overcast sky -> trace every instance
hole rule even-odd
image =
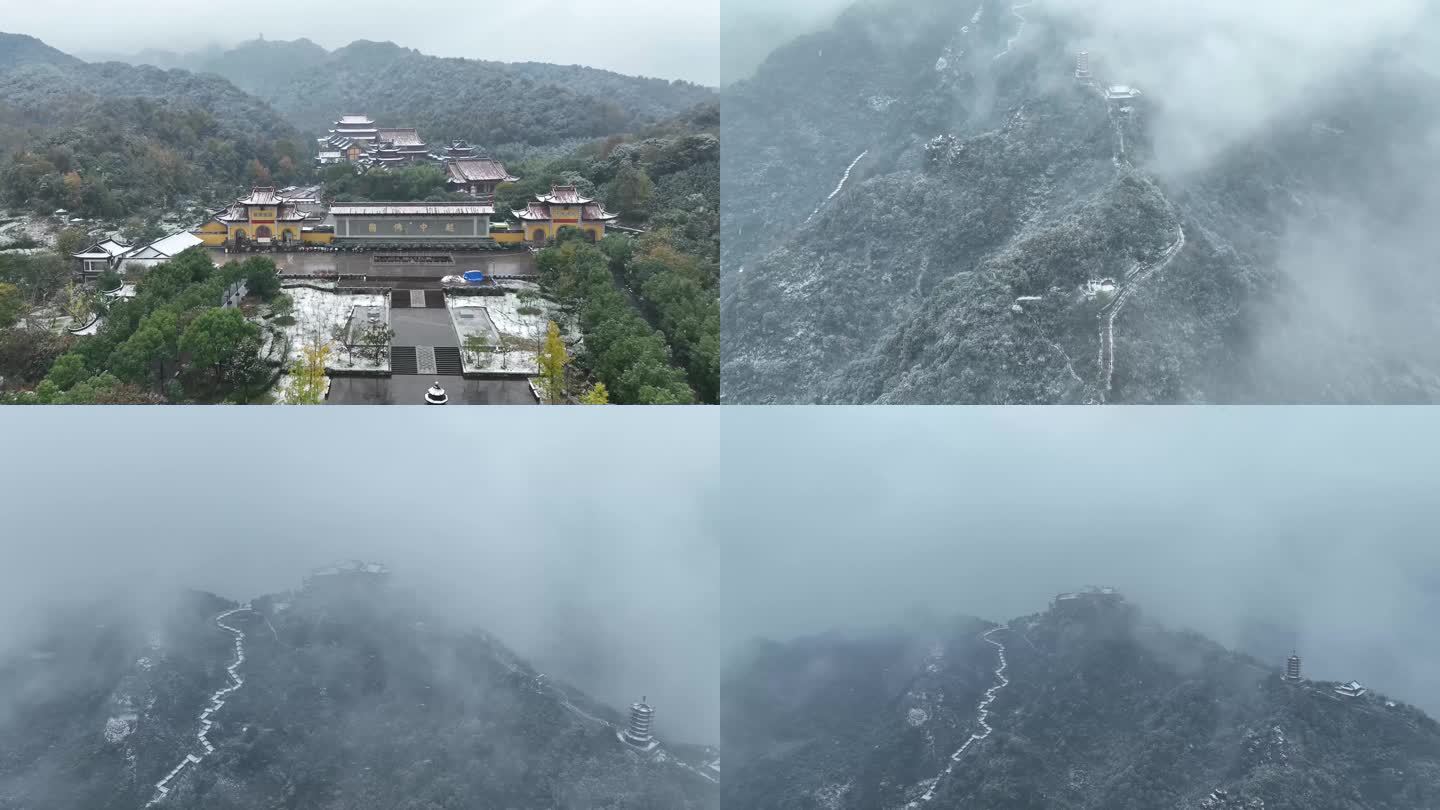
[[[1440,413],[1432,409],[1254,409],[728,408],[723,426],[724,501],[746,507],[723,512],[726,647],[759,636],[782,639],[834,629],[859,629],[899,620],[915,606],[1000,621],[1045,610],[1054,594],[1091,585],[1112,585],[1170,627],[1189,627],[1279,665],[1293,646],[1305,656],[1307,672],[1319,679],[1360,680],[1440,716],[1440,634],[1433,619],[1440,610],[1440,501],[1434,494],[1440,475]]]
[[[392,42],[438,56],[588,65],[620,72],[717,85],[719,81],[719,0],[617,0],[601,3],[584,0],[551,0],[545,3],[476,3],[465,0],[431,0],[415,7],[382,0],[352,0],[342,6],[301,6],[287,0],[253,0],[243,3],[196,3],[189,0],[147,0],[141,5],[95,0],[54,0],[45,3],[4,0],[0,31],[33,35],[60,49],[83,56],[87,52],[126,53],[152,48],[183,51],[198,50],[213,42],[228,46],[263,34],[268,39],[308,38],[330,49],[361,39]]]
[[[718,742],[718,617],[715,539],[702,517],[717,477],[718,414],[712,409],[484,409],[101,408],[10,411],[0,417],[0,489],[6,504],[0,528],[0,648],[24,635],[26,615],[56,597],[81,600],[124,586],[153,591],[192,586],[238,601],[298,586],[309,570],[343,558],[388,562],[399,585],[420,585],[457,621],[488,630],[544,672],[562,676],[613,706],[624,707],[645,693],[655,705],[658,732],[695,742]]]

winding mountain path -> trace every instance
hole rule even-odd
[[[1125,275],[1117,296],[1098,313],[1099,335],[1098,364],[1100,372],[1098,404],[1105,404],[1113,388],[1115,357],[1114,324],[1131,296],[1151,277],[1170,265],[1186,245],[1186,234],[1182,225],[1177,225],[1177,236],[1157,260],[1149,263],[1136,263]],[[1092,79],[1088,84],[1094,89],[1105,104],[1116,136],[1116,151],[1113,159],[1117,172],[1136,171],[1127,154],[1123,123],[1111,106],[1110,100],[1098,81]],[[1144,178],[1160,196],[1165,197],[1151,179]],[[1167,200],[1171,213],[1178,215],[1173,204]]]
[[[1025,9],[1035,4],[1030,1],[1013,5],[1011,10],[1013,15],[1020,20],[1020,25],[1016,32],[1007,42],[1005,49],[994,57],[992,61],[996,61],[1010,54],[1014,47],[1021,37],[1028,23],[1026,17],[1020,13],[1022,9]]]
[[[982,731],[971,735],[950,757],[950,761],[945,770],[937,776],[919,800],[913,801],[906,805],[907,810],[918,807],[933,800],[936,788],[944,777],[952,774],[955,766],[966,752],[973,744],[989,737],[993,730],[988,723],[989,708],[1000,691],[1011,683],[1004,674],[1007,666],[1005,645],[991,636],[998,632],[1008,630],[1008,625],[1000,625],[982,634],[984,640],[997,648],[998,664],[995,672],[996,684],[988,689],[977,706],[977,722]]]
[[[836,188],[832,192],[812,213],[805,222],[808,223],[815,218],[826,203],[834,199],[843,189],[850,176],[852,171],[861,160],[868,155],[868,149],[854,159],[844,172]]]
[[[230,683],[215,692],[210,699],[209,704],[199,715],[200,727],[196,737],[205,749],[201,754],[188,753],[156,786],[156,794],[145,806],[150,807],[162,801],[169,793],[175,780],[187,766],[199,764],[205,756],[214,752],[215,748],[208,738],[208,734],[213,724],[209,717],[226,703],[222,698],[236,691],[243,686],[244,681],[237,671],[245,659],[243,643],[245,636],[244,632],[227,624],[224,620],[237,613],[253,610],[248,602],[237,608],[220,614],[213,620],[221,628],[233,634],[236,660],[227,667]]]
[[[1146,264],[1137,263],[1125,276],[1122,288],[1114,300],[1100,311],[1100,349],[1101,385],[1100,395],[1102,404],[1112,390],[1115,359],[1114,323],[1130,298],[1146,280],[1169,265],[1186,246],[1186,236],[1183,226],[1177,226],[1177,237],[1161,256],[1156,261]]]

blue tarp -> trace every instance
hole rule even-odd
[[[482,283],[486,277],[482,271],[468,271],[463,274],[463,277],[467,283],[474,284]]]

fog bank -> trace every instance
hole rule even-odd
[[[486,629],[540,668],[619,708],[646,693],[655,705],[658,733],[702,743],[718,739],[716,557],[714,538],[705,533],[703,508],[718,473],[718,418],[712,409],[566,409],[562,419],[551,409],[374,409],[96,408],[87,410],[14,409],[0,418],[5,447],[0,484],[7,505],[0,551],[0,650],[25,639],[30,619],[56,602],[75,605],[118,590],[143,601],[189,586],[239,601],[298,586],[307,571],[339,559],[360,558],[389,563],[398,586],[422,588],[453,621]]]
[[[1307,673],[1318,679],[1356,679],[1440,715],[1440,646],[1432,618],[1440,608],[1440,548],[1432,540],[1440,510],[1432,495],[1440,464],[1428,449],[1440,436],[1440,414],[1430,410],[1181,408],[1177,409],[784,409],[727,410],[723,428],[724,500],[752,505],[753,513],[725,515],[725,642],[729,651],[753,636],[782,639],[840,628],[862,628],[900,621],[916,607],[1001,621],[1044,610],[1055,593],[1092,585],[1115,585],[1149,614],[1173,627],[1190,627],[1279,665],[1292,646],[1305,656]]]

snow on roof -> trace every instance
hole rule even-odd
[[[334,216],[486,216],[496,213],[493,205],[474,203],[415,202],[395,203],[374,202],[372,203],[336,203],[331,206],[330,213]]]
[[[458,159],[449,163],[448,168],[450,179],[458,182],[483,181],[515,182],[518,178],[511,176],[503,164],[496,160],[484,158]]]
[[[94,259],[115,257],[129,250],[131,246],[112,238],[108,238],[100,242],[90,246],[80,253],[72,254],[75,258],[89,258]]]
[[[1106,93],[1108,97],[1112,99],[1132,99],[1142,95],[1139,90],[1131,86],[1120,84],[1108,86]]]
[[[423,146],[424,142],[419,136],[417,128],[397,128],[395,129],[382,129],[378,130],[380,140],[393,142],[395,146]]]
[[[204,243],[202,239],[188,231],[182,231],[163,238],[149,245],[146,249],[166,258],[175,256],[187,249]]]
[[[254,187],[250,195],[239,200],[239,204],[246,205],[274,205],[281,201],[281,197],[273,187]]]
[[[592,202],[593,200],[580,195],[576,186],[553,186],[550,195],[538,195],[537,199],[541,201],[556,204],[583,204]]]
[[[374,124],[374,121],[365,115],[343,115],[337,124],[356,125],[361,125]]]

